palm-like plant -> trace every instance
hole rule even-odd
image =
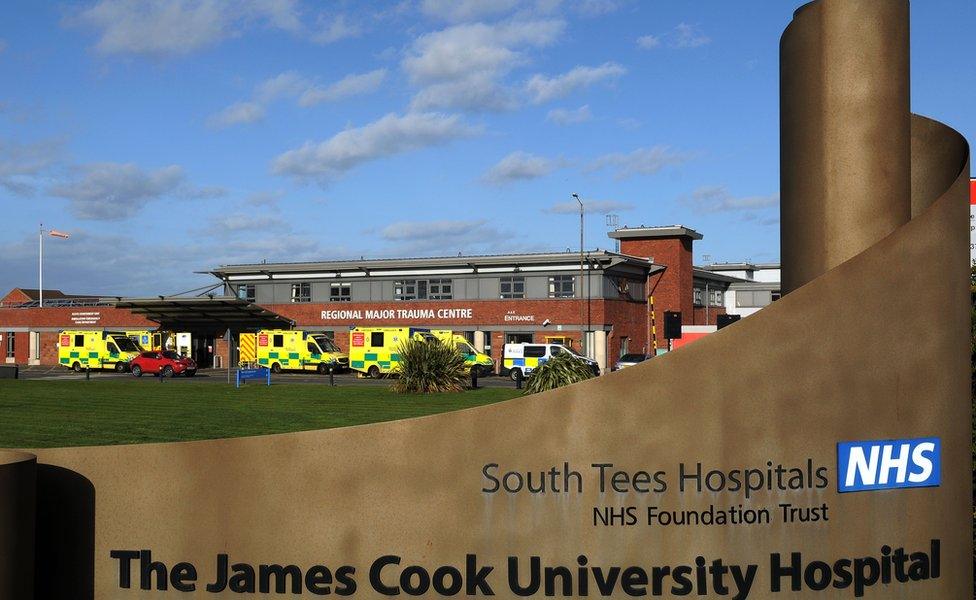
[[[590,366],[570,353],[564,352],[551,358],[541,365],[533,370],[527,381],[525,393],[529,394],[553,389],[592,378],[594,374]]]
[[[397,370],[398,378],[394,383],[392,389],[398,393],[426,393],[455,392],[464,390],[467,377],[464,356],[452,345],[445,344],[436,339],[419,340],[411,339],[402,344],[399,349],[399,366]]]

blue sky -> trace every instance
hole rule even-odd
[[[0,241],[0,289],[37,286],[37,223],[71,233],[70,240],[46,239],[44,285],[70,292],[131,295],[176,293],[212,281],[195,273],[223,263],[562,250],[579,247],[575,192],[586,203],[586,247],[609,247],[604,214],[617,214],[621,225],[685,224],[705,234],[695,248],[695,261],[778,261],[778,40],[799,2],[656,1],[610,0],[319,2],[292,0],[105,0],[65,3],[13,0],[0,6],[0,199],[6,223]],[[912,5],[913,110],[943,120],[973,139],[976,72],[971,34],[976,2],[927,0]]]

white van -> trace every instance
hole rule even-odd
[[[510,343],[504,345],[501,375],[508,375],[512,380],[516,380],[520,372],[523,377],[528,377],[535,368],[546,362],[549,358],[564,353],[568,353],[587,364],[597,376],[601,373],[599,367],[596,362],[579,354],[573,350],[559,344],[543,343]]]

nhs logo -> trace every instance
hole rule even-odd
[[[915,487],[935,487],[941,484],[941,444],[939,438],[918,438],[914,439],[843,442],[837,444],[838,476],[838,492],[848,492]]]

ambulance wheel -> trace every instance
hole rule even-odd
[[[317,372],[320,374],[327,374],[329,370],[329,368],[327,364],[323,363],[319,363],[317,367]]]
[[[276,374],[280,374],[282,370],[281,365],[276,362],[272,364],[271,369],[272,373]]]
[[[127,364],[123,362],[120,362],[116,363],[115,368],[116,372],[121,373],[122,373],[126,372],[127,368]]]
[[[368,376],[373,379],[379,379],[381,374],[378,366],[372,364],[367,371]]]
[[[80,363],[76,361],[77,362],[74,362],[72,366],[72,370],[77,373],[80,373],[82,370]]]
[[[479,365],[473,365],[470,372],[472,376],[476,378],[480,378],[484,376],[482,369]]]
[[[138,365],[133,365],[131,370],[132,374],[136,377],[141,377],[143,373],[142,368]]]
[[[519,373],[522,372],[517,368],[513,368],[509,373],[509,377],[510,377],[512,381],[517,381],[519,377]]]

